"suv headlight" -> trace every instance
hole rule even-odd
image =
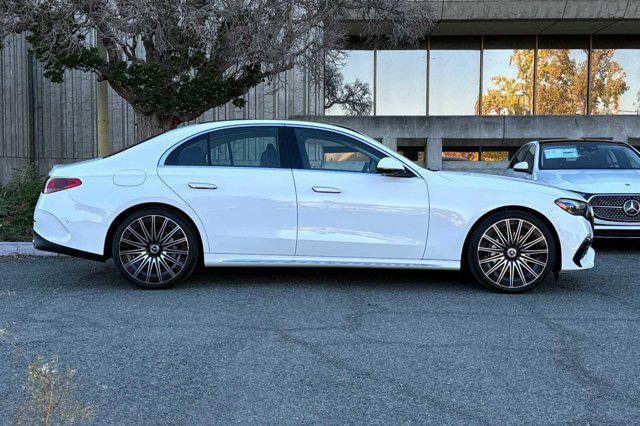
[[[590,210],[590,205],[585,201],[570,199],[561,198],[556,200],[554,203],[567,212],[573,215],[579,216],[588,217]]]

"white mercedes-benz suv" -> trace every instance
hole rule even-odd
[[[581,196],[560,189],[502,177],[426,170],[368,137],[346,128],[305,122],[256,120],[205,123],[175,129],[108,157],[53,168],[37,204],[34,216],[35,248],[100,260],[112,258],[119,271],[132,283],[147,288],[165,288],[186,279],[200,262],[207,266],[338,266],[458,270],[466,266],[479,281],[496,290],[519,293],[539,285],[549,273],[592,268],[594,261],[589,205]]]
[[[572,191],[581,195],[592,204],[595,217],[595,238],[640,238],[640,153],[631,146],[625,143],[602,140],[549,140],[545,141],[533,141],[525,145],[516,153],[504,175],[529,180]]]

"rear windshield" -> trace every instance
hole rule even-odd
[[[542,144],[540,159],[540,169],[555,170],[586,169],[640,169],[640,157],[637,152],[626,145],[613,143],[599,142],[563,142],[561,143],[548,143]]]

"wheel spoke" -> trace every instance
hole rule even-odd
[[[515,267],[518,274],[523,285],[527,285],[527,281],[525,276],[520,265],[521,264],[520,261],[518,261],[514,263],[514,267]]]
[[[130,225],[125,229],[125,233],[128,232],[133,235],[136,239],[138,239],[140,243],[145,244],[149,241],[147,240],[133,229],[131,225]]]
[[[522,250],[521,253],[530,255],[535,254],[547,254],[548,252],[548,250],[544,249],[529,249],[527,250]]]
[[[509,262],[509,287],[513,287],[514,279],[514,268],[515,270],[514,262]]]
[[[127,244],[143,250],[146,248],[145,245],[145,244],[131,240],[123,238],[119,241],[121,241],[121,243],[125,243]]]
[[[145,276],[145,282],[148,283],[150,282],[151,274],[153,267],[154,263],[154,259],[150,258],[148,262],[148,265]]]
[[[541,236],[523,246],[521,247],[523,248],[520,249],[525,250],[531,247],[540,242],[545,241],[545,240],[544,236]]]
[[[167,247],[176,246],[174,245],[179,244],[187,241],[187,239],[188,238],[184,237],[167,243],[166,242],[164,246]]]
[[[183,267],[184,265],[184,263],[176,259],[169,255],[167,255],[166,254],[165,259],[170,261],[176,265],[180,266],[178,267]]]
[[[503,265],[498,278],[496,281],[493,281],[497,284],[500,285],[509,267],[508,262],[505,260],[503,263]]]
[[[518,246],[519,245],[526,243],[526,242],[530,236],[535,230],[536,228],[532,226],[531,226],[527,232],[525,234],[520,241],[517,242]]]
[[[483,259],[479,261],[480,264],[484,264],[486,263],[498,261],[502,259],[504,259],[504,255],[500,252],[500,254]]]
[[[513,243],[517,245],[519,242],[519,241],[521,234],[523,224],[523,220],[518,220],[518,224],[514,235],[513,238]]]
[[[146,238],[146,241],[151,241],[152,239],[144,223],[143,218],[138,218],[137,221],[145,238]]]
[[[145,257],[144,261],[140,263],[140,264],[136,270],[133,274],[133,276],[134,278],[138,276],[138,275],[142,270],[146,264],[150,261],[150,259],[149,257]]]
[[[492,238],[485,234],[484,234],[482,238],[486,239],[488,241],[493,245],[497,246],[499,248],[504,248],[504,245],[501,243]]]
[[[120,250],[119,254],[122,256],[125,255],[138,255],[146,253],[146,251],[143,246],[141,248],[129,250]]]
[[[173,235],[181,229],[180,227],[176,225],[176,227],[165,236],[160,242],[161,244],[165,244]]]
[[[482,251],[490,253],[502,253],[503,251],[503,250],[498,248],[484,247],[480,247],[479,246],[478,251]]]
[[[123,264],[123,266],[125,269],[141,260],[143,260],[147,255],[145,251],[144,253],[143,253],[131,260],[125,264]]]
[[[532,275],[534,280],[538,278],[540,274],[537,273],[531,268],[525,262],[521,260],[517,261],[519,262],[520,266],[526,270]]]
[[[162,251],[165,253],[171,254],[186,255],[188,254],[188,250],[167,249],[166,248]]]
[[[167,225],[169,221],[167,218],[163,218],[164,220],[158,232],[157,239],[157,241],[163,241],[164,235],[165,230]]]
[[[506,219],[506,227],[507,239],[509,244],[513,243],[512,233],[511,231],[510,220],[508,219]]]
[[[532,263],[541,266],[546,266],[546,262],[541,261],[533,258],[527,255],[523,255],[525,254],[521,255],[521,259],[525,262]]]
[[[163,257],[159,257],[158,260],[159,264],[163,266],[165,270],[169,273],[170,277],[171,278],[172,278],[176,275],[173,271],[172,269],[167,263]]]
[[[495,225],[492,225],[492,228],[496,234],[497,234],[499,239],[502,243],[503,246],[507,245],[508,243],[507,239],[505,237],[499,229],[498,230],[497,224],[493,224]]]
[[[151,217],[151,237],[153,241],[156,241],[156,236],[157,238],[156,231],[156,217],[157,216],[153,215]]]

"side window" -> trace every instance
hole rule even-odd
[[[535,148],[532,144],[527,151],[525,157],[523,161],[525,161],[529,164],[528,171],[531,173],[533,170],[535,152]]]
[[[524,161],[526,161],[526,157],[529,151],[529,150],[532,146],[528,144],[526,144],[518,150],[512,159],[509,165],[509,168],[513,169],[514,165],[518,163]]]
[[[279,168],[281,165],[281,160],[279,148],[278,127],[247,127],[221,130],[199,136],[182,144],[171,152],[165,161],[164,165],[197,166],[222,166]]]
[[[167,165],[194,166],[206,166],[209,164],[208,151],[208,135],[202,135],[190,140],[174,149],[166,159],[164,164]]]
[[[294,131],[299,152],[305,169],[376,173],[378,163],[385,155],[364,143],[344,135],[328,131],[314,129],[296,128]]]
[[[210,147],[211,165],[216,166],[254,167],[277,168],[281,166],[278,138],[278,129],[274,127],[249,127],[245,128],[233,129],[225,131],[210,133]]]

